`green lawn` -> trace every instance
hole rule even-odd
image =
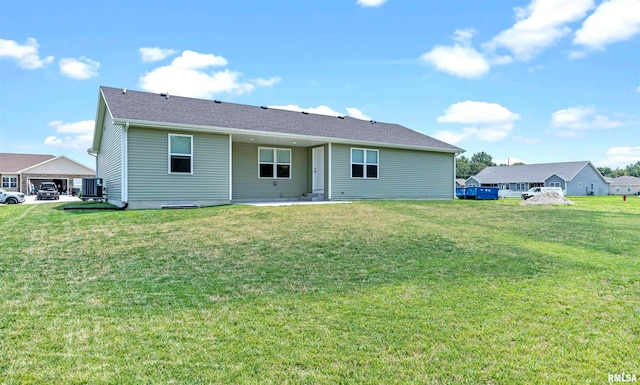
[[[98,211],[64,211],[61,204],[0,206],[0,380],[5,384],[144,383],[171,384],[234,383],[279,384],[345,384],[608,383],[608,374],[630,373],[640,377],[640,198],[572,197],[576,206],[519,206],[519,200],[426,202],[382,202],[274,207],[230,206],[190,210]]]

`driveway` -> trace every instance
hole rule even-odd
[[[36,200],[36,196],[35,195],[31,195],[29,196],[25,196],[25,202],[22,204],[39,204],[48,203],[71,202],[81,202],[81,199],[75,196],[61,195],[59,200]]]

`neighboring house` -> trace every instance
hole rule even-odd
[[[533,187],[559,187],[563,189],[565,195],[609,195],[609,184],[592,163],[588,161],[581,161],[577,162],[569,162],[506,166],[487,167],[478,174],[467,179],[466,187],[486,186],[499,188],[501,196],[519,196],[525,191]]]
[[[466,180],[462,178],[456,178],[455,180],[456,184],[456,188],[458,188],[465,187]]]
[[[390,199],[454,199],[455,156],[463,150],[400,125],[255,106],[100,87],[93,146],[88,152],[97,157],[97,176],[103,180],[109,202],[131,208],[157,208],[174,205],[206,206],[256,200],[285,200],[298,199],[303,195],[325,200]]]
[[[18,191],[30,196],[32,192],[31,185],[36,191],[42,182],[53,182],[58,185],[61,193],[70,193],[73,187],[81,184],[81,178],[95,177],[95,171],[65,156],[60,156],[37,154],[22,154],[0,153],[0,167],[1,187],[9,191]]]
[[[619,177],[610,179],[610,194],[615,195],[640,195],[640,178],[631,176],[621,176]]]

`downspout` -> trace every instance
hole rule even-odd
[[[232,155],[233,157],[232,148],[233,139],[232,141],[232,136],[230,133],[229,138],[229,165],[228,163],[229,171],[229,201],[231,202],[233,198],[232,193],[232,176],[233,178],[232,171]]]
[[[122,174],[121,195],[121,199],[125,206],[129,205],[128,204],[128,131],[130,124],[128,120],[123,127],[122,144],[122,168],[121,170]]]
[[[457,156],[455,153],[453,156],[453,180],[453,195],[452,199],[455,199],[456,197],[456,189],[457,185],[456,180],[457,160]]]
[[[328,191],[327,198],[330,202],[332,199],[332,144],[330,141],[328,144]]]

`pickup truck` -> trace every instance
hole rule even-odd
[[[56,185],[52,182],[43,182],[40,187],[37,193],[36,200],[40,200],[49,199],[59,200],[59,192]]]
[[[552,191],[557,193],[561,196],[564,196],[562,188],[558,187],[534,187],[523,193],[521,196],[522,199],[526,200],[531,197],[545,192],[549,192]]]
[[[23,203],[25,200],[24,194],[16,192],[10,192],[0,188],[0,203],[8,204],[12,204]]]

